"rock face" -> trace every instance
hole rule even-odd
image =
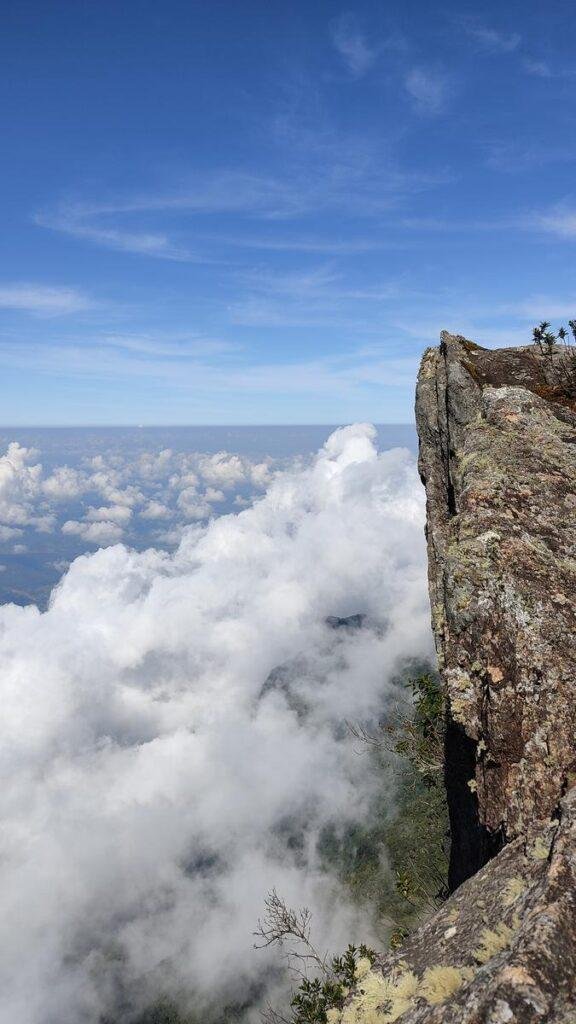
[[[538,1021],[575,1024],[576,1020],[576,519],[576,392],[571,374],[576,370],[563,349],[541,352],[533,347],[487,351],[464,339],[443,333],[440,348],[426,351],[419,376],[416,407],[420,442],[420,471],[427,490],[427,529],[432,617],[447,706],[445,774],[451,821],[451,898],[398,952],[359,965],[357,983],[344,1010],[330,1013],[340,1024],[383,1024],[390,1021],[462,1024],[526,1024]]]
[[[441,346],[425,353],[419,377],[416,408],[420,441],[420,471],[426,486],[430,590],[435,638],[449,706],[446,778],[453,829],[451,881],[457,885],[506,842],[527,832],[528,827],[551,819],[560,799],[576,778],[576,602],[576,418],[561,387],[563,350],[548,355],[533,347],[487,351],[461,338],[443,334]]]

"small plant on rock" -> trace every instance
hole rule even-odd
[[[260,941],[254,944],[256,948],[263,948],[275,944],[286,949],[285,955],[291,969],[300,975],[301,980],[290,1001],[290,1016],[286,1016],[269,1005],[262,1015],[265,1024],[327,1024],[329,1009],[342,1009],[346,997],[355,980],[356,964],[362,958],[374,963],[376,953],[363,944],[357,946],[350,944],[342,955],[329,958],[327,954],[320,954],[311,941],[311,912],[305,907],[297,911],[289,907],[273,889],[265,901],[266,912],[263,919],[259,921],[255,935]],[[306,972],[311,969],[316,975],[310,979]]]
[[[542,379],[542,389],[538,392],[550,399],[566,404],[571,404],[576,398],[576,354],[570,343],[569,331],[562,324],[555,333],[550,329],[550,322],[544,321],[532,329],[533,343],[546,358],[538,363],[538,371]],[[573,340],[576,342],[576,319],[572,319],[567,322]]]

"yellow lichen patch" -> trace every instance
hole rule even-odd
[[[420,980],[402,961],[390,975],[384,976],[373,969],[368,960],[360,960],[356,966],[357,987],[349,1004],[343,1010],[331,1009],[327,1015],[328,1024],[392,1024],[414,1005],[415,999],[423,999],[431,1005],[441,1004],[448,999],[475,975],[472,968],[437,965],[427,969]]]
[[[536,839],[528,852],[530,857],[535,860],[545,860],[549,856],[550,846],[539,835]]]
[[[469,709],[469,703],[461,697],[450,697],[450,706],[454,720],[463,724],[465,723],[464,713]]]
[[[470,676],[463,672],[454,679],[453,683],[459,691],[463,692],[469,689],[472,685],[471,681]]]
[[[509,907],[513,905],[526,889],[525,881],[519,876],[515,876],[507,882],[504,888],[502,901],[505,907]]]
[[[372,967],[371,960],[367,957],[362,957],[357,961],[354,972],[355,977],[357,981],[361,981],[366,975],[368,975]]]
[[[391,1024],[410,1008],[418,991],[418,979],[412,971],[395,972],[386,977],[370,968],[362,977],[358,984],[358,988],[351,1001],[343,1010],[340,1017],[332,1017],[329,1024]],[[363,962],[359,961],[358,967]]]
[[[426,969],[418,993],[430,1004],[434,1005],[444,1002],[468,980],[474,975],[470,969],[439,965]]]
[[[477,791],[478,787],[477,783],[475,779],[471,779],[469,780],[468,780],[467,784],[470,790],[474,793]]]
[[[353,999],[343,1011],[340,1020],[341,1024],[391,1024],[410,1009],[418,988],[418,978],[410,971],[389,975],[386,979],[378,972],[369,970],[360,982]]]
[[[495,929],[485,928],[481,934],[481,941],[479,946],[473,953],[474,958],[481,963],[486,963],[497,954],[509,946],[514,935],[514,929],[507,925],[502,921],[495,925]]]

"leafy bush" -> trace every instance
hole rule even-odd
[[[334,957],[327,963],[320,965],[320,975],[312,979],[304,977],[292,997],[290,1004],[290,1016],[286,1017],[270,1006],[262,1016],[266,1024],[326,1024],[328,1011],[335,1008],[341,1009],[348,993],[355,981],[356,965],[360,959],[367,959],[371,964],[375,962],[376,953],[364,944],[357,946],[350,944],[344,954]],[[285,907],[287,914],[294,913]]]
[[[342,956],[332,958],[329,975],[322,980],[318,978],[313,980],[303,979],[291,1001],[291,1006],[294,1012],[290,1024],[326,1024],[328,1010],[332,1008],[342,1009],[347,993],[354,983],[357,959],[366,958],[373,964],[375,957],[375,952],[362,944],[357,947],[350,945]]]

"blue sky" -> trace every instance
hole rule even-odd
[[[355,420],[409,422],[419,353],[446,327],[489,345],[527,341],[534,321],[576,316],[574,265],[576,234],[576,24],[571,3],[558,2],[428,4],[419,0],[346,6],[330,2],[112,2],[4,1],[1,44],[2,122],[0,277],[0,419],[5,424],[334,423]]]

